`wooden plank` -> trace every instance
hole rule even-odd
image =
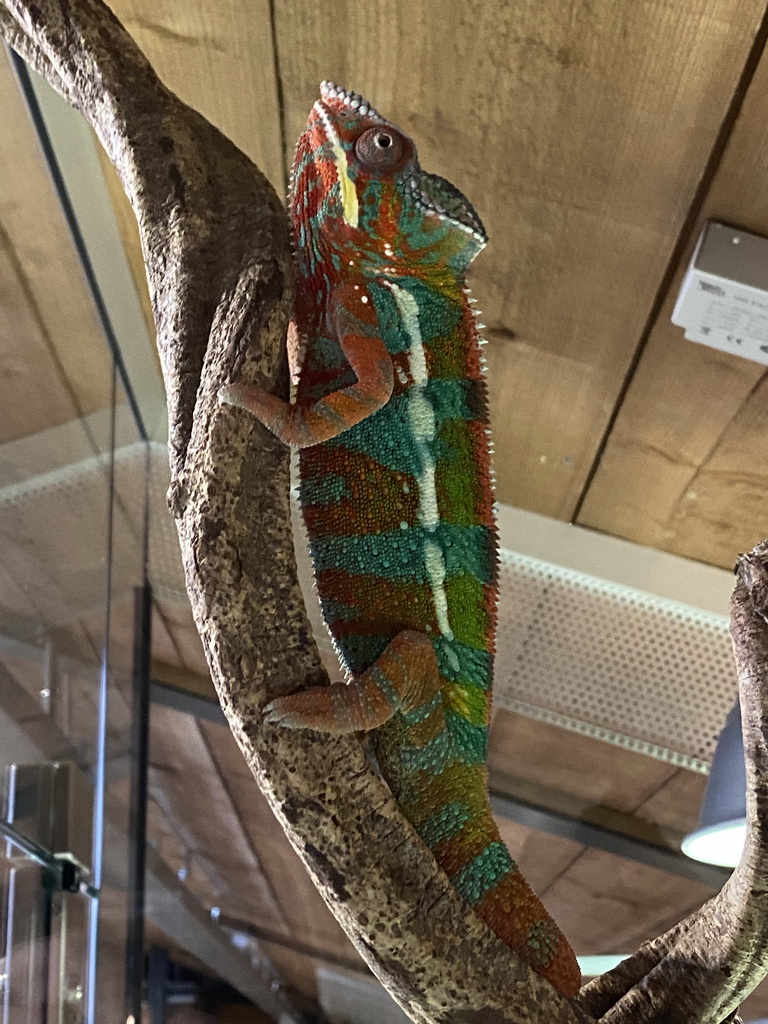
[[[609,744],[505,711],[498,711],[494,716],[491,734],[489,761],[492,783],[501,791],[514,792],[521,781],[559,791],[569,797],[572,806],[555,808],[577,817],[584,806],[600,805],[618,811],[632,813],[662,787],[677,772],[673,766],[631,751],[617,749]]]
[[[153,658],[151,665],[151,676],[152,680],[186,691],[193,695],[211,700],[217,700],[216,692],[209,676],[195,673],[168,662],[159,661]]]
[[[3,185],[0,195],[0,336],[3,340],[0,367],[0,442],[24,436],[108,406],[111,386],[111,360],[78,259],[25,105],[20,94],[5,51],[0,54],[0,108],[3,112],[0,175]]]
[[[579,522],[648,545],[730,568],[738,551],[747,549],[768,534],[768,470],[765,464],[765,440],[768,435],[768,384],[763,366],[686,341],[669,319],[689,257],[704,221],[710,217],[768,235],[768,191],[762,185],[768,160],[768,140],[763,129],[768,113],[768,55],[763,54],[727,148],[624,403],[583,507]]]
[[[579,955],[632,952],[640,942],[658,934],[696,907],[713,894],[712,890],[700,884],[596,850],[586,850],[563,876],[543,894],[562,928]]]
[[[385,4],[343,3],[330,19],[322,4],[288,0],[275,8],[289,145],[303,125],[320,79],[329,77],[358,90],[417,139],[423,166],[440,172],[466,191],[486,223],[492,240],[472,277],[488,329],[488,355],[499,499],[564,519],[571,516],[740,75],[765,7],[759,0],[693,0],[685,5],[652,0],[631,3],[599,0],[569,13],[559,4],[528,0],[510,5],[452,1],[440,7],[440,25],[451,24],[452,32],[438,31],[431,5],[407,0]]]
[[[679,768],[664,784],[634,809],[634,815],[659,827],[659,834],[656,841],[671,841],[697,828],[700,811],[708,779],[707,776]]]
[[[166,0],[160,5],[144,0],[114,0],[110,7],[138,43],[166,85],[211,121],[256,163],[282,195],[285,180],[282,156],[277,85],[269,0],[219,0],[215,3],[190,4],[183,0]]]

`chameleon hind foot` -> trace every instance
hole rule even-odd
[[[337,734],[369,731],[386,723],[395,713],[413,710],[434,700],[439,691],[439,676],[436,656],[430,640],[425,634],[410,630],[404,630],[395,636],[381,655],[371,667],[349,683],[335,683],[329,686],[315,687],[272,700],[265,708],[264,721],[290,728],[301,728]]]

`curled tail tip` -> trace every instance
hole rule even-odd
[[[543,974],[558,991],[567,998],[575,998],[579,993],[582,982],[581,972],[575,954],[565,938],[562,939],[562,947],[556,957]]]

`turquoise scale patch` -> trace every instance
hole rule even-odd
[[[418,748],[411,746],[404,745],[400,755],[400,759],[404,770],[411,773],[423,771],[431,775],[439,775],[450,765],[455,762],[457,753],[451,733],[447,729],[442,731],[425,745]]]
[[[460,378],[431,378],[426,386],[425,393],[433,408],[437,425],[450,420],[473,420],[474,415],[467,401],[467,397],[471,389],[475,387],[475,382]]]
[[[431,343],[439,343],[443,339],[454,334],[461,322],[463,311],[460,303],[432,289],[424,282],[417,278],[409,278],[400,283],[409,290],[416,300],[419,310],[419,320],[423,342],[428,348]]]
[[[327,442],[327,446],[359,452],[372,458],[389,470],[414,476],[422,471],[422,454],[410,428],[408,416],[408,391],[394,396],[382,409],[345,431],[338,437]],[[434,460],[438,459],[447,446],[436,440],[429,448]]]
[[[378,233],[377,223],[383,189],[381,182],[374,179],[367,183],[360,201],[359,228],[375,239]]]
[[[358,673],[372,665],[383,652],[391,638],[381,635],[353,634],[355,633],[336,638],[336,642],[342,653],[346,664],[353,672]]]
[[[327,506],[340,503],[343,499],[350,496],[346,480],[342,475],[329,473],[323,476],[307,479],[303,479],[300,486],[301,504],[304,507],[312,505]]]
[[[549,919],[538,922],[530,929],[526,943],[526,959],[533,965],[545,965],[551,961],[557,952],[559,944],[559,938]]]
[[[360,610],[344,603],[331,598],[322,598],[321,601],[325,620],[329,623],[345,622],[354,621],[360,618]]]
[[[347,371],[351,374],[351,380],[354,381],[354,375],[350,369],[341,347],[336,339],[320,336],[313,340],[308,350],[307,355],[308,364],[323,370],[332,370],[336,369]]]
[[[389,288],[372,279],[369,285],[369,291],[378,319],[382,338],[390,354],[397,354],[408,351],[410,347],[410,338],[404,327],[393,295]]]
[[[430,848],[434,848],[438,843],[451,839],[459,833],[471,816],[467,807],[459,802],[453,802],[446,805],[424,822],[417,827],[419,834],[423,840]]]
[[[487,651],[471,647],[454,640],[450,641],[441,636],[434,639],[433,644],[436,652],[440,676],[452,683],[476,686],[485,691],[490,688],[492,677],[492,659]]]
[[[503,842],[493,842],[468,864],[451,878],[453,885],[472,907],[476,907],[481,903],[486,894],[498,884],[513,868],[513,862]]]
[[[463,314],[459,303],[432,289],[417,277],[392,278],[395,284],[411,293],[416,301],[419,311],[419,323],[423,344],[428,347],[450,335],[457,329]],[[408,351],[410,347],[410,337],[405,329],[393,295],[388,287],[374,281],[368,286],[379,321],[382,337],[390,353],[395,354]],[[435,253],[435,258],[440,259],[439,254]]]
[[[400,699],[390,678],[383,670],[374,664],[368,671],[375,684],[390,706],[396,710],[400,709]]]
[[[485,764],[487,760],[489,731],[487,727],[473,725],[455,711],[446,710],[446,730],[451,734],[455,747],[457,759],[463,764],[475,766]]]
[[[420,723],[428,719],[431,714],[440,706],[442,699],[441,694],[438,692],[430,699],[418,707],[402,713],[405,724],[409,727]]]
[[[482,583],[490,582],[493,565],[492,558],[493,538],[487,527],[476,525],[465,527],[442,522],[433,531],[426,531],[419,526],[375,535],[365,535],[350,537],[330,536],[314,538],[311,546],[316,573],[339,568],[353,575],[368,575],[393,580],[403,580],[426,585],[431,582],[425,563],[425,540],[430,539],[437,544],[443,555],[446,581],[461,575],[471,575]]]

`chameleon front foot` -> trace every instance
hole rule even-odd
[[[264,717],[267,722],[289,728],[300,728],[338,734],[369,731],[383,725],[398,711],[406,712],[424,706],[432,707],[439,692],[439,675],[435,653],[428,636],[415,631],[404,630],[393,639],[371,668],[349,683],[336,683],[326,687],[315,687],[272,700],[265,708]]]
[[[271,395],[258,385],[239,383],[232,383],[219,388],[218,399],[220,405],[231,405],[248,411],[265,424],[270,412],[274,412],[274,407],[285,404],[275,396]]]

